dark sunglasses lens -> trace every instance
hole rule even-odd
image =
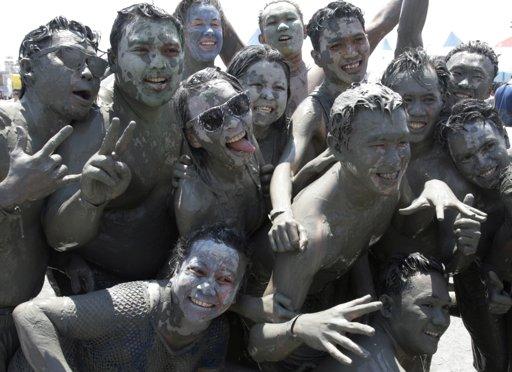
[[[248,98],[247,95],[243,94],[241,95],[240,95],[230,102],[229,108],[233,114],[238,116],[246,114],[249,111],[250,107],[250,103]]]
[[[104,74],[108,64],[108,62],[99,57],[92,56],[88,58],[87,59],[87,64],[93,76],[98,77],[102,77]]]
[[[71,69],[77,69],[82,66],[85,58],[84,54],[76,49],[63,47],[59,50],[58,55],[61,60],[64,64],[66,66]]]
[[[223,114],[221,108],[214,108],[212,109],[207,111],[200,116],[200,120],[205,130],[210,131],[214,131],[218,129],[222,124],[223,120]]]

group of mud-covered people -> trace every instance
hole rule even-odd
[[[461,317],[471,335],[477,371],[507,372],[512,366],[512,172],[507,131],[488,97],[499,66],[497,56],[484,41],[465,42],[443,57],[429,56],[420,46],[429,0],[390,0],[369,24],[358,7],[341,0],[316,11],[307,25],[298,6],[289,0],[271,1],[259,14],[260,45],[244,46],[216,0],[181,0],[173,15],[150,4],[135,4],[119,11],[112,27],[108,56],[98,55],[98,35],[87,26],[60,16],[24,36],[18,56],[23,84],[21,100],[0,102],[0,359],[0,371],[327,371],[426,371],[453,314]],[[398,24],[396,55],[377,84],[365,82],[368,59],[375,46]],[[301,55],[304,38],[310,38],[315,66],[308,66]],[[56,296],[41,290],[47,276]],[[228,68],[224,71],[213,65],[219,55]]]

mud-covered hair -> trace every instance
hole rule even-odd
[[[444,60],[430,57],[421,47],[418,48],[409,48],[405,50],[388,65],[381,79],[382,84],[394,90],[395,90],[401,79],[397,78],[399,74],[405,74],[413,79],[420,85],[425,87],[424,79],[426,70],[430,68],[436,73],[438,81],[438,87],[445,102],[448,91],[448,86],[450,78],[450,74],[447,68]]]
[[[254,64],[261,61],[274,62],[279,64],[283,69],[286,77],[287,85],[287,100],[289,101],[291,95],[290,84],[290,69],[284,58],[279,51],[268,45],[251,45],[253,46],[248,46],[239,51],[233,58],[226,71],[230,74],[238,79],[245,74],[246,70]],[[281,118],[286,121],[284,113]]]
[[[201,4],[210,5],[216,8],[219,12],[221,19],[222,24],[222,28],[224,28],[224,14],[221,7],[219,0],[181,0],[178,4],[173,14],[184,26],[186,25],[187,13],[190,8],[191,7],[196,4]]]
[[[296,10],[302,23],[304,24],[303,14],[298,4],[293,1],[289,0],[274,0],[265,4],[265,5],[258,15],[258,25],[259,23],[260,32],[263,32],[263,13],[268,6],[278,3],[287,3],[293,6]]]
[[[86,42],[97,52],[99,40],[99,34],[94,31],[89,27],[77,21],[69,20],[61,15],[53,19],[45,25],[42,25],[26,34],[19,48],[19,60],[25,58],[29,58],[36,53],[46,48],[50,44],[52,36],[60,31],[66,30],[70,31],[80,37],[82,42]],[[26,73],[22,67],[20,72],[22,83],[22,88],[19,96],[22,97],[26,88],[26,84],[24,81]]]
[[[494,69],[494,73],[493,78],[497,76],[498,70],[498,57],[494,50],[490,45],[485,42],[478,40],[470,41],[466,43],[462,43],[457,46],[450,51],[445,57],[445,61],[448,62],[451,57],[455,54],[461,52],[466,52],[478,54],[485,56],[490,60],[493,65]]]
[[[349,89],[340,94],[335,100],[331,110],[328,128],[328,135],[337,138],[335,150],[341,152],[348,147],[352,131],[352,122],[356,114],[362,110],[368,110],[373,111],[380,110],[382,113],[386,111],[390,113],[395,110],[403,108],[401,96],[389,88],[379,83],[363,83],[361,84],[355,84]]]
[[[314,13],[307,26],[306,25],[307,34],[310,38],[314,50],[319,52],[320,46],[319,41],[321,33],[327,28],[329,20],[333,19],[350,18],[354,18],[358,19],[364,30],[365,26],[365,23],[363,14],[360,8],[350,3],[343,1],[330,2],[326,7],[320,9]]]
[[[482,100],[474,99],[465,99],[456,103],[452,108],[451,114],[448,119],[440,123],[439,124],[439,138],[442,144],[446,147],[447,145],[447,139],[450,133],[455,133],[466,130],[464,126],[466,123],[474,121],[479,121],[492,126],[499,132],[508,143],[508,137],[507,132],[501,120],[497,111],[493,106]]]
[[[434,272],[438,273],[443,276],[445,276],[445,267],[434,258],[428,258],[417,252],[407,255],[401,254],[392,256],[387,263],[384,269],[381,273],[378,287],[379,295],[399,295],[411,284],[411,278],[417,274],[428,274]]]
[[[179,269],[184,261],[190,253],[194,243],[201,240],[212,240],[218,243],[222,243],[232,248],[247,259],[247,264],[251,256],[250,248],[244,236],[243,236],[236,230],[219,224],[202,227],[191,232],[185,236],[178,239],[173,251],[169,262],[170,274],[175,274]]]
[[[110,51],[116,55],[119,43],[128,24],[130,23],[138,17],[143,17],[159,21],[169,21],[176,27],[181,44],[183,45],[184,40],[183,35],[183,28],[181,23],[176,18],[165,11],[149,3],[138,3],[122,9],[117,12],[117,16],[112,27],[110,35],[110,41],[111,47]]]

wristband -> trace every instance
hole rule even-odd
[[[288,210],[278,210],[272,209],[274,210],[271,210],[268,216],[269,220],[272,222],[273,222],[275,218],[282,214],[286,212]]]
[[[292,337],[293,338],[297,338],[297,336],[294,332],[294,327],[297,320],[302,314],[299,314],[292,319],[290,329],[290,334]]]

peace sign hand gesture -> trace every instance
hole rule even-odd
[[[56,190],[61,187],[80,178],[80,175],[67,175],[68,171],[67,167],[63,165],[61,156],[53,153],[56,149],[72,132],[73,128],[69,125],[64,127],[56,134],[38,151],[35,154],[31,155],[26,152],[28,141],[26,130],[20,126],[16,127],[17,137],[17,142],[15,147],[10,154],[10,163],[8,175],[2,183],[10,185],[9,192],[13,194],[12,199],[13,204],[20,204],[26,201],[33,201],[41,199],[51,194]]]
[[[131,174],[130,170],[126,164],[118,160],[118,156],[125,151],[132,138],[136,123],[132,120],[120,136],[120,122],[119,118],[113,118],[98,152],[89,159],[83,168],[81,182],[81,194],[83,199],[91,204],[98,206],[102,205],[116,198],[125,192],[131,180]]]

